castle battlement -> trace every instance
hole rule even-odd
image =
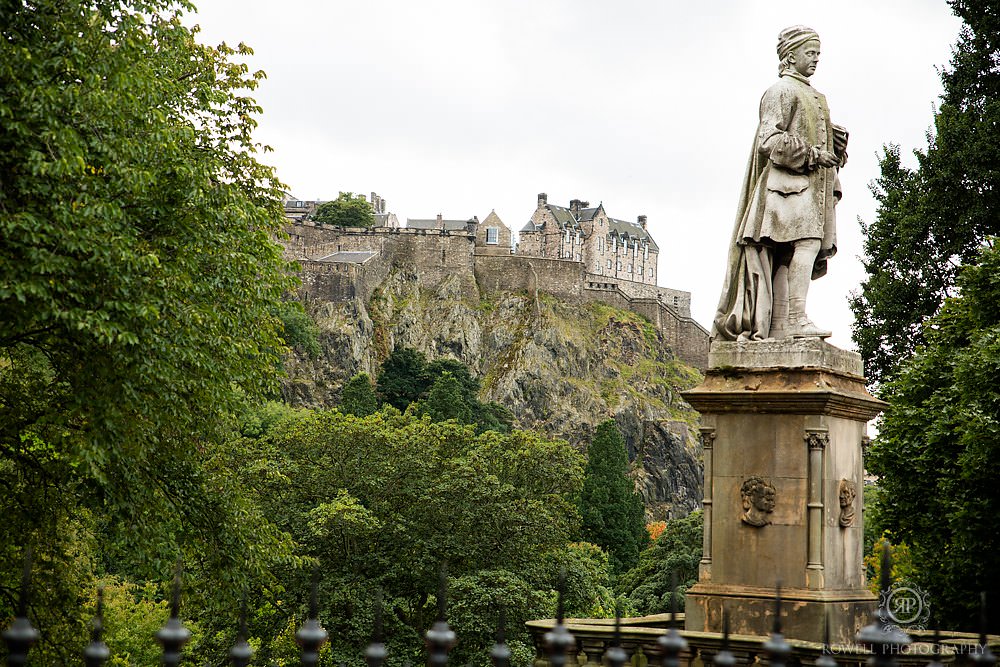
[[[658,286],[642,274],[631,274],[646,279],[642,282],[606,272],[603,252],[629,253],[638,258],[656,248],[651,238],[641,242],[636,233],[630,240],[623,226],[623,242],[588,241],[599,253],[601,270],[596,272],[597,259],[564,254],[560,258],[512,251],[510,231],[494,213],[464,229],[426,228],[342,228],[319,224],[306,220],[289,220],[284,241],[287,258],[296,260],[301,268],[302,282],[301,293],[304,298],[340,302],[369,299],[394,270],[432,287],[456,276],[472,298],[486,292],[503,291],[546,292],[571,303],[602,302],[617,308],[633,311],[649,319],[681,360],[701,369],[707,367],[709,332],[690,317],[690,293]]]

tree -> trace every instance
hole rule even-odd
[[[316,222],[344,227],[371,227],[375,225],[374,213],[371,205],[363,195],[357,195],[347,192],[340,192],[337,199],[319,204],[311,217]]]
[[[461,423],[466,424],[473,422],[472,408],[467,402],[462,390],[462,385],[449,371],[445,371],[434,382],[429,391],[425,400],[421,401],[421,413],[429,416],[433,421],[443,421],[454,419]]]
[[[581,533],[584,539],[607,550],[614,572],[624,572],[636,564],[640,552],[648,542],[648,534],[645,529],[643,504],[627,474],[628,460],[624,441],[613,420],[608,420],[599,425],[589,446],[584,485],[579,502],[582,521]]]
[[[882,175],[872,186],[879,205],[875,221],[862,227],[866,235],[864,264],[868,275],[859,292],[852,295],[851,304],[856,318],[854,337],[865,360],[867,378],[875,384],[893,379],[901,363],[926,341],[924,323],[939,311],[947,297],[955,294],[956,280],[962,266],[975,261],[989,236],[1000,233],[1000,191],[995,149],[1000,142],[1000,71],[994,65],[1000,53],[1000,19],[991,0],[951,0],[953,11],[965,21],[950,66],[941,73],[944,91],[926,151],[916,151],[917,169],[903,167],[898,146],[887,146],[882,162]]]
[[[380,401],[387,403],[402,411],[412,402],[421,397],[430,385],[426,368],[427,364],[426,357],[419,351],[409,348],[398,347],[394,349],[381,366],[377,379],[377,391]]]
[[[372,414],[378,409],[378,403],[372,382],[367,373],[362,372],[355,375],[346,383],[342,391],[340,408],[342,412],[362,417]]]
[[[237,582],[267,574],[269,559],[284,548],[279,534],[259,527],[255,513],[235,518],[244,508],[239,491],[208,461],[229,427],[228,418],[248,401],[275,391],[278,361],[286,349],[276,313],[291,284],[275,236],[282,226],[281,188],[271,169],[256,161],[260,147],[251,136],[258,107],[247,95],[263,75],[235,62],[251,54],[247,47],[202,46],[180,17],[191,5],[169,0],[17,1],[0,1],[0,113],[4,127],[0,137],[0,370],[0,509],[4,545],[33,545],[40,566],[35,586],[39,623],[67,627],[81,611],[69,586],[92,579],[93,528],[126,559],[101,562],[166,579],[184,551],[208,571],[227,573],[218,589],[234,590]],[[9,577],[19,571],[20,550],[0,549],[0,589],[14,590]],[[58,647],[48,643],[38,659],[56,663]],[[10,614],[10,598],[0,596],[0,617]]]
[[[649,549],[643,550],[636,566],[620,577],[615,590],[626,596],[635,607],[638,614],[652,614],[665,613],[671,609],[671,597],[676,583],[678,596],[677,610],[684,611],[684,593],[698,580],[698,566],[703,554],[703,516],[700,509],[683,518],[666,521],[663,530]]]
[[[1000,501],[996,493],[996,460],[1000,453],[1000,391],[997,384],[1000,367],[1000,247],[986,248],[976,263],[964,267],[958,282],[960,296],[947,300],[940,313],[930,320],[924,330],[926,341],[883,390],[889,404],[866,462],[869,471],[881,477],[877,504],[879,520],[893,537],[910,546],[918,585],[930,593],[935,615],[943,623],[974,630],[979,591],[985,590],[989,601],[1000,600]]]
[[[361,419],[338,411],[304,413],[277,422],[263,438],[240,442],[246,462],[240,470],[268,514],[302,546],[303,553],[318,565],[322,619],[331,636],[333,660],[356,665],[370,636],[376,589],[384,591],[387,640],[396,660],[418,659],[423,634],[434,620],[439,566],[446,561],[451,582],[449,590],[450,622],[463,641],[454,654],[457,662],[485,661],[497,603],[505,605],[511,642],[523,665],[529,664],[533,652],[522,622],[552,613],[558,569],[553,563],[569,563],[578,578],[586,578],[598,556],[570,547],[569,538],[578,528],[579,517],[572,501],[582,484],[583,457],[565,442],[550,441],[528,432],[476,434],[472,427],[449,422],[435,422],[388,408]],[[281,572],[284,604],[268,606],[256,621],[273,629],[262,638],[257,659],[266,662],[284,650],[278,635],[304,611],[309,589],[308,574],[290,568]],[[595,608],[602,586],[581,581],[574,602],[581,608]],[[271,473],[260,474],[261,461]]]

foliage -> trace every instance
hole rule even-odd
[[[454,419],[461,423],[470,423],[473,418],[472,411],[463,394],[462,387],[457,378],[448,371],[444,371],[431,387],[425,400],[420,403],[420,412],[428,416],[435,421],[442,421]]]
[[[891,565],[890,580],[890,585],[901,581],[913,581],[918,574],[910,548],[905,544],[892,544],[890,532],[885,532],[872,546],[866,553],[863,563],[865,567],[869,590],[878,595],[881,590],[881,576],[884,545],[888,544]]]
[[[284,300],[279,305],[275,314],[281,320],[283,336],[286,344],[310,359],[317,359],[322,351],[319,342],[319,327],[307,313],[299,301],[291,300]]]
[[[624,441],[613,420],[607,420],[598,426],[588,449],[588,457],[584,484],[579,501],[582,523],[581,534],[585,540],[600,546],[607,551],[614,572],[622,572],[636,565],[641,551],[650,540],[645,529],[643,504],[627,474],[628,462]]]
[[[872,186],[879,205],[875,221],[862,227],[866,235],[864,263],[868,276],[850,302],[856,318],[853,336],[866,363],[867,379],[878,384],[894,378],[901,363],[926,342],[924,323],[939,311],[948,295],[956,295],[956,280],[963,265],[974,262],[990,236],[1000,233],[1000,175],[994,149],[1000,142],[1000,70],[994,66],[1000,56],[1000,20],[992,0],[953,0],[950,4],[964,24],[949,67],[940,73],[945,88],[926,151],[915,151],[918,166],[913,170],[902,165],[899,146],[888,146],[881,161],[882,175]]]
[[[158,664],[163,652],[153,637],[168,619],[170,614],[168,601],[162,599],[156,587],[149,585],[142,587],[115,577],[109,577],[100,581],[104,600],[104,631],[103,638],[111,653],[109,667],[138,667]],[[185,627],[193,633],[191,643],[197,644],[203,634],[197,623],[185,620]]]
[[[406,409],[410,403],[419,399],[430,385],[426,370],[427,362],[424,354],[414,349],[398,347],[384,360],[377,378],[377,391],[380,402],[389,404],[401,411]]]
[[[646,528],[650,538],[651,542],[655,542],[666,528],[666,521],[655,521],[646,524]]]
[[[275,237],[282,225],[281,189],[271,169],[256,161],[260,148],[251,137],[259,107],[247,95],[264,75],[238,63],[250,54],[248,47],[204,46],[180,18],[190,5],[169,0],[17,1],[0,1],[0,120],[0,414],[0,513],[4,518],[0,534],[0,590],[12,591],[24,544],[34,547],[38,574],[34,606],[51,640],[38,655],[39,664],[69,664],[58,652],[76,649],[83,612],[79,601],[99,566],[129,570],[142,578],[166,579],[182,554],[213,581],[219,595],[266,575],[271,561],[288,557],[287,544],[275,532],[261,529],[225,470],[213,464],[217,446],[230,427],[229,417],[248,400],[274,391],[279,359],[286,349],[277,312],[290,285]],[[92,531],[108,546],[108,554],[95,563]],[[10,614],[11,596],[0,596],[0,618]]]
[[[639,614],[650,614],[663,613],[671,609],[671,596],[675,580],[678,592],[677,609],[682,612],[684,605],[684,592],[698,580],[698,566],[703,553],[703,513],[699,510],[683,518],[666,521],[663,531],[650,548],[643,551],[636,566],[619,579],[616,590],[628,598]]]
[[[527,657],[530,652],[523,621],[553,613],[555,561],[573,561],[581,579],[590,575],[598,555],[567,546],[580,521],[571,499],[580,491],[583,457],[565,442],[549,441],[529,432],[475,434],[473,427],[422,418],[387,407],[365,418],[331,412],[301,412],[276,424],[264,438],[239,441],[247,462],[240,471],[269,516],[300,543],[304,554],[317,564],[323,620],[332,638],[330,661],[356,664],[370,635],[376,588],[384,591],[387,637],[394,661],[419,660],[423,634],[434,619],[438,567],[446,561],[451,579],[449,593],[452,624],[463,640],[454,657],[460,662],[483,660],[496,604],[504,604],[512,639]],[[265,662],[285,650],[280,639],[282,629],[301,620],[308,588],[308,575],[290,568],[282,573],[283,609],[272,608],[251,628],[261,640],[260,659]],[[579,609],[598,607],[599,587],[580,585]]]
[[[374,211],[364,195],[345,192],[340,192],[337,199],[319,204],[310,218],[316,222],[344,227],[371,227],[375,225]]]
[[[880,424],[879,434],[869,450],[868,469],[881,477],[878,511],[884,529],[910,547],[917,570],[915,582],[930,594],[941,619],[973,629],[978,591],[986,590],[990,600],[1000,599],[1000,499],[996,493],[995,462],[1000,451],[1000,391],[996,380],[1000,375],[1000,247],[984,249],[977,263],[965,266],[959,279],[960,296],[949,299],[925,329],[926,345],[918,350],[883,391],[890,405]]]
[[[481,403],[478,398],[480,383],[465,364],[457,360],[443,358],[428,362],[422,352],[408,348],[396,348],[382,365],[377,381],[379,399],[402,411],[412,404],[416,404],[418,413],[428,415],[435,420],[456,419],[463,423],[474,424],[479,432],[491,431],[508,432],[512,429],[513,417],[505,407],[496,403]]]
[[[361,417],[367,416],[377,411],[378,407],[378,402],[373,384],[370,377],[367,373],[361,372],[350,378],[342,390],[340,408],[342,412]]]

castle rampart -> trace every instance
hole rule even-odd
[[[296,222],[287,227],[286,256],[298,261],[302,269],[302,295],[308,298],[333,301],[368,300],[393,271],[400,271],[429,286],[435,286],[448,277],[459,276],[471,292],[477,285],[480,292],[505,291],[545,292],[571,303],[601,302],[642,315],[651,321],[680,359],[703,370],[707,365],[708,332],[690,317],[690,293],[588,272],[583,261],[495,253],[495,249],[477,246],[474,232],[437,229],[341,228],[314,225],[310,222]]]

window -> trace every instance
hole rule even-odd
[[[607,261],[607,268],[610,269],[612,268],[612,261],[613,260],[609,259]]]
[[[598,251],[603,254],[604,250],[604,241],[603,237],[598,237]]]
[[[648,243],[644,248],[644,260],[648,260],[649,252],[649,248]]]
[[[567,227],[565,235],[565,240],[567,243],[571,242],[571,232]]]
[[[612,252],[615,253],[617,252],[617,237],[613,236],[612,237]]]
[[[621,271],[622,267],[621,262],[619,261],[617,262],[616,263],[616,269],[617,271]]]
[[[582,258],[580,253],[576,253],[575,258],[576,261],[582,261]]]
[[[579,246],[582,242],[583,237],[582,232],[577,232],[576,239],[577,246],[578,244]]]
[[[631,273],[633,272],[633,268],[632,264],[628,264],[627,267],[627,273]]]
[[[652,277],[654,272],[653,268],[649,268],[649,276]]]
[[[499,229],[495,227],[486,227],[486,244],[493,245],[498,244]]]

